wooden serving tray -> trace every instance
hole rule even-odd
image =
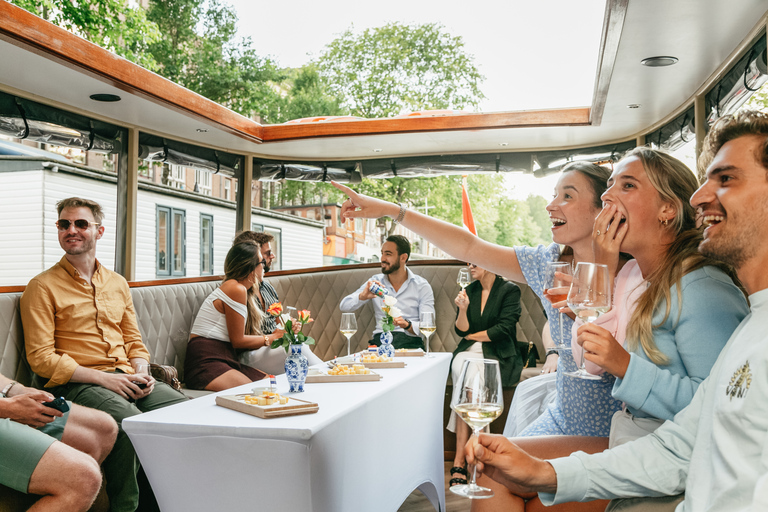
[[[416,349],[405,349],[405,351],[401,351],[395,350],[394,357],[422,357],[426,354],[423,349],[418,348]]]
[[[375,362],[358,363],[337,361],[337,364],[341,364],[349,366],[353,366],[355,364],[361,364],[370,369],[383,368],[404,368],[406,364],[404,361]]]
[[[319,410],[319,404],[290,397],[287,404],[276,404],[263,406],[248,404],[244,402],[244,395],[216,396],[216,404],[220,406],[265,419],[271,418],[314,413]]]
[[[330,375],[322,373],[318,374],[308,374],[305,383],[316,383],[339,382],[356,382],[377,381],[381,380],[382,376],[372,371],[370,374],[337,375]]]

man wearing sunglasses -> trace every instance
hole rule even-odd
[[[69,198],[58,201],[58,238],[65,255],[52,267],[31,280],[21,298],[21,316],[24,329],[27,358],[36,376],[36,385],[42,385],[55,396],[62,396],[75,403],[101,410],[111,415],[120,427],[123,418],[187,400],[185,396],[161,382],[157,382],[148,374],[136,370],[148,364],[150,356],[141,338],[128,285],[122,276],[102,266],[96,258],[96,244],[104,232],[102,208],[98,203],[82,198]],[[111,511],[133,511],[137,509],[139,493],[136,476],[139,466],[137,457],[127,435],[120,428],[113,450],[103,463]]]

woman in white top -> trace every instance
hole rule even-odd
[[[233,246],[227,254],[224,265],[225,281],[206,298],[199,311],[192,328],[185,361],[185,383],[191,389],[203,389],[213,391],[220,391],[262,379],[267,375],[263,371],[239,363],[236,351],[240,349],[255,349],[269,345],[276,339],[281,337],[284,331],[279,329],[272,334],[262,335],[260,328],[264,314],[256,301],[261,301],[256,283],[263,278],[264,263],[259,246],[252,242],[245,242]]]

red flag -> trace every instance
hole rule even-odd
[[[467,190],[467,176],[463,176],[462,187],[462,220],[464,227],[468,229],[472,234],[477,235],[469,200]]]

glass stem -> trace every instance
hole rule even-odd
[[[560,337],[559,343],[560,347],[565,348],[566,346],[564,338],[563,329],[563,321],[564,323],[563,313],[560,313],[559,323]]]
[[[476,480],[477,463],[473,467],[472,478],[470,483],[469,486],[470,489],[477,487]],[[473,428],[473,434],[479,442],[479,435],[483,429],[479,429]]]
[[[347,355],[348,357],[351,353],[351,338],[349,337],[347,337]]]

